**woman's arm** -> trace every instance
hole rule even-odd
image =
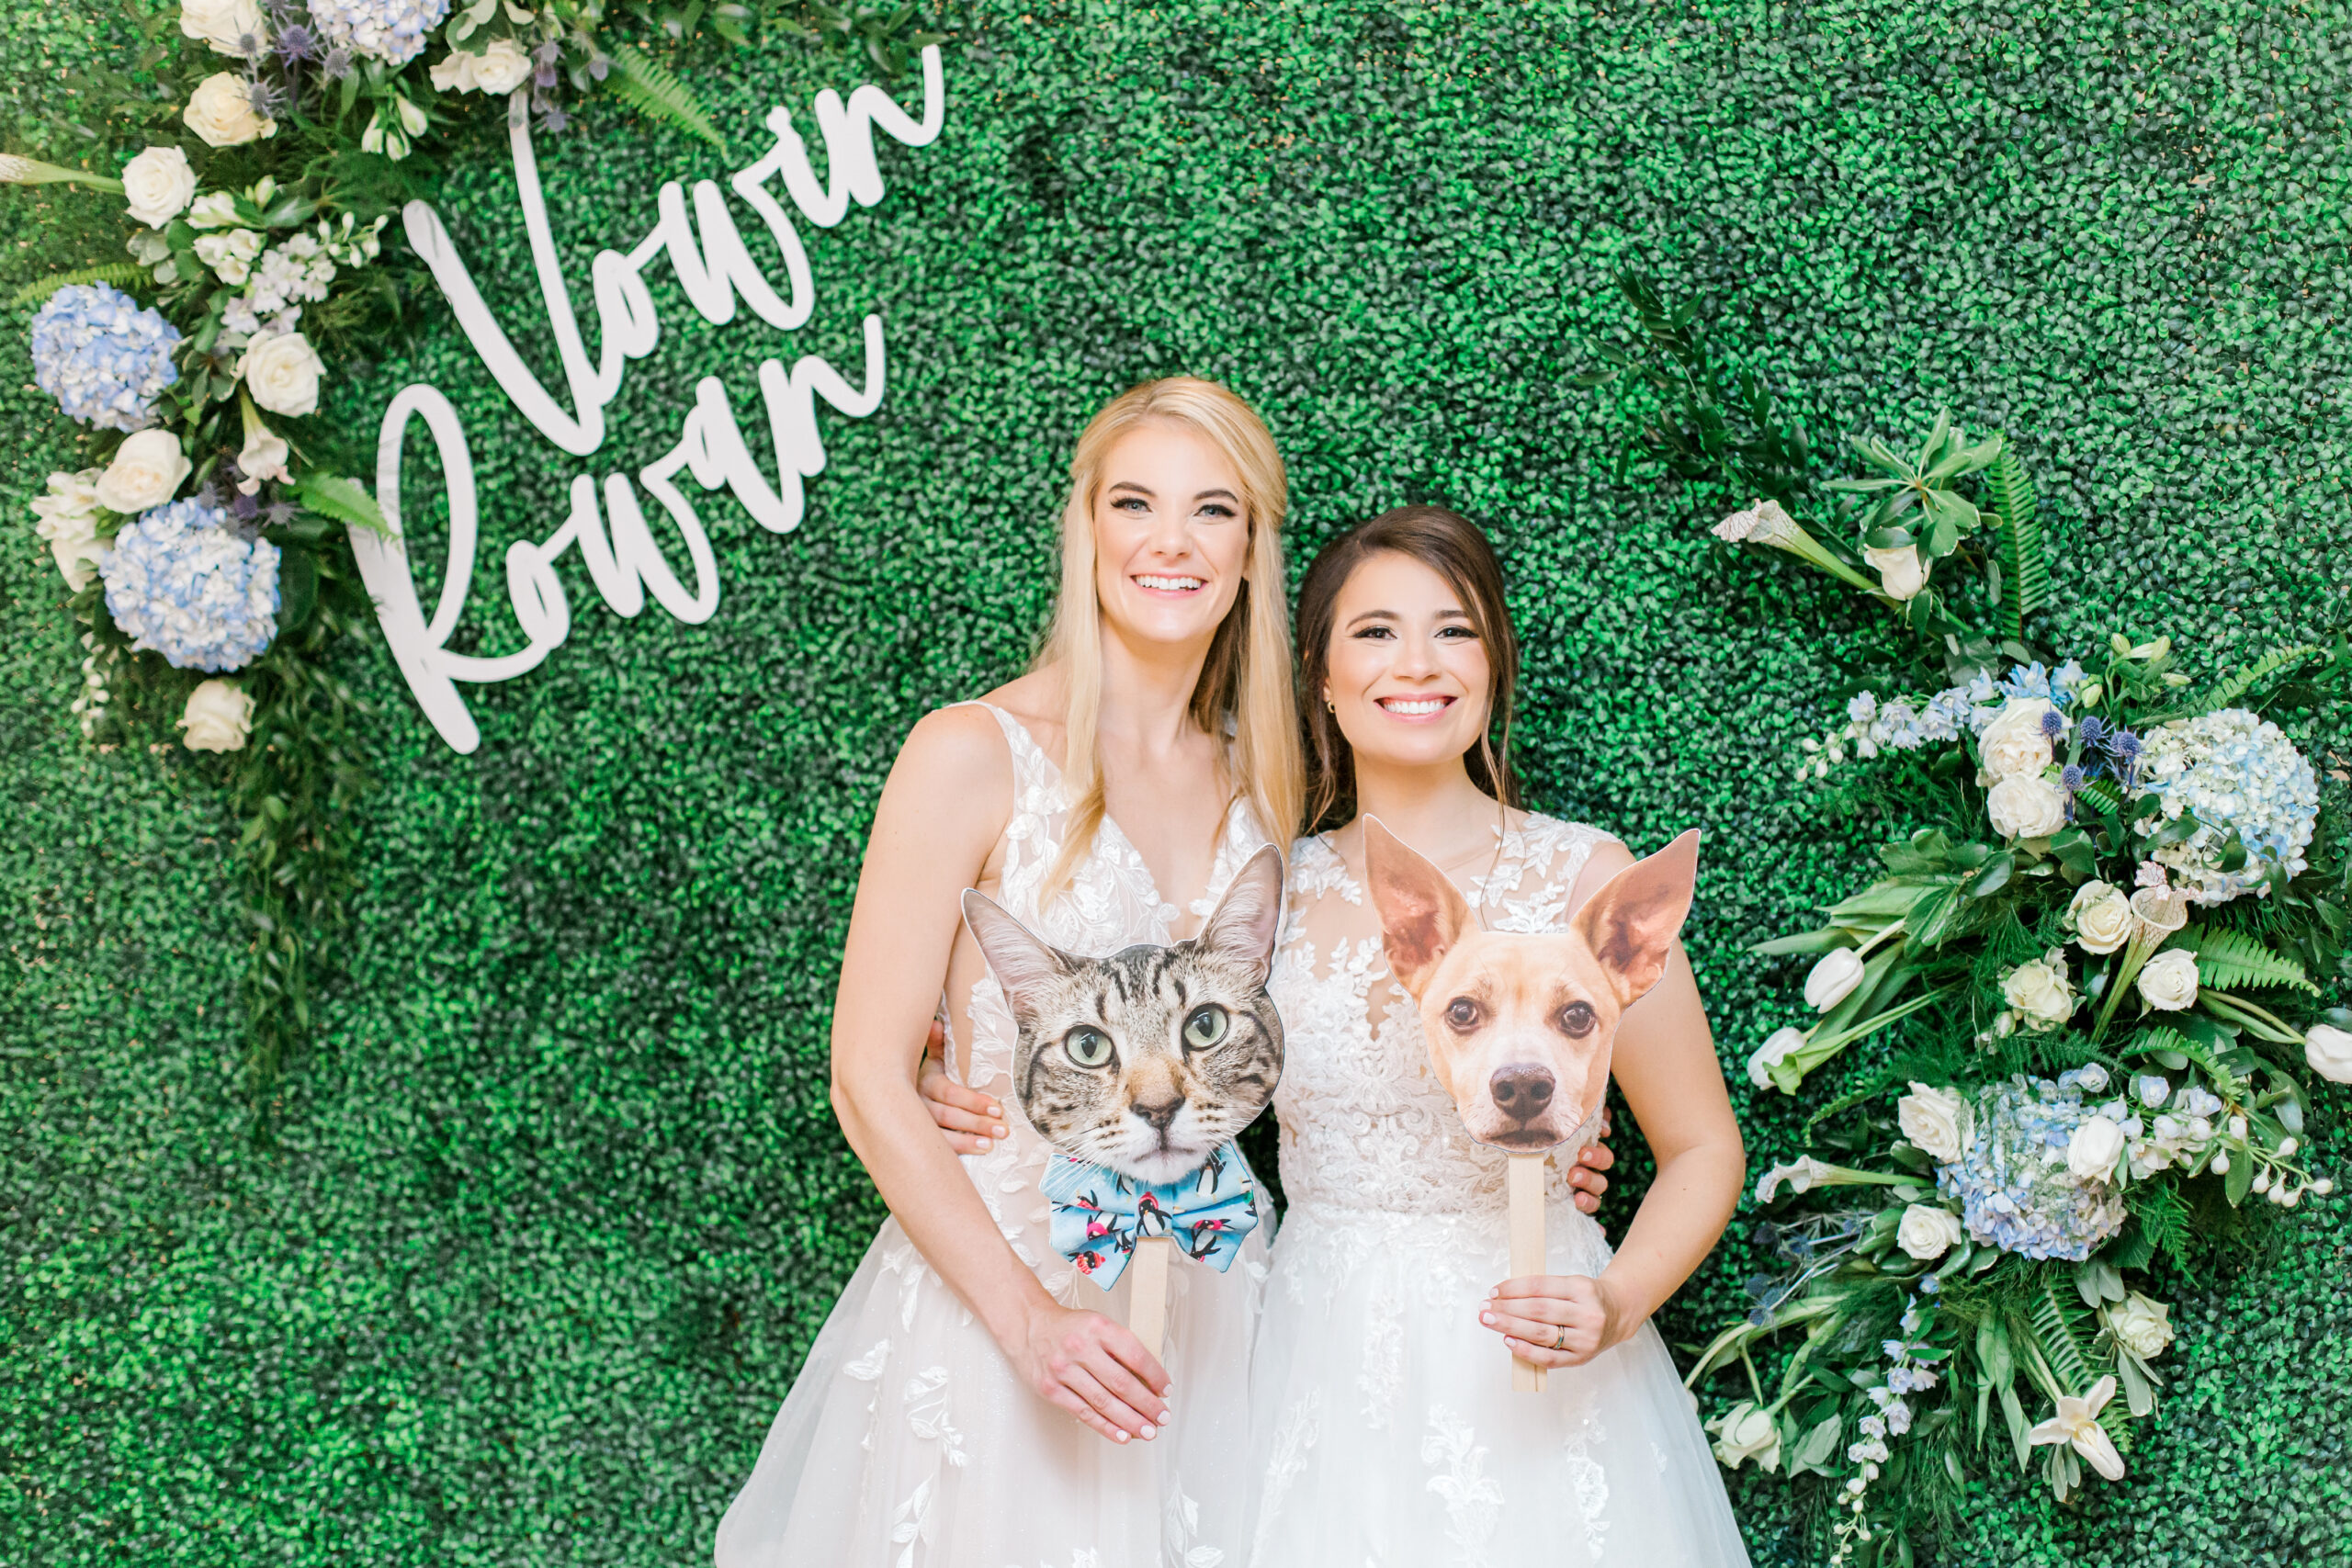
[[[1540,1365],[1578,1365],[1629,1337],[1679,1287],[1712,1250],[1735,1210],[1746,1176],[1744,1148],[1687,953],[1677,942],[1658,984],[1624,1013],[1613,1048],[1611,1072],[1655,1156],[1658,1171],[1615,1256],[1598,1280],[1545,1276],[1510,1280],[1497,1288],[1482,1312],[1482,1321],[1511,1341],[1513,1352]],[[1572,908],[1634,860],[1621,844],[1597,848],[1580,878]]]
[[[917,1094],[910,1055],[929,1027],[960,923],[960,894],[978,878],[1009,815],[1012,786],[1010,759],[995,723],[984,712],[964,707],[930,714],[911,732],[886,784],[868,843],[844,952],[831,1037],[831,1103],[849,1143],[924,1258],[972,1309],[1032,1389],[1115,1441],[1151,1437],[1166,1416],[1167,1373],[1125,1328],[1098,1314],[1063,1308],[1050,1297],[1006,1242]]]

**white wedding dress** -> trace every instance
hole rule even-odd
[[[1285,1026],[1286,1061],[1277,1100],[1285,1213],[1252,1358],[1254,1470],[1250,1568],[1525,1568],[1573,1564],[1690,1568],[1748,1562],[1709,1445],[1654,1325],[1578,1369],[1553,1369],[1545,1393],[1513,1393],[1505,1343],[1477,1320],[1485,1292],[1508,1276],[1504,1153],[1472,1141],[1429,1066],[1418,1012],[1389,978],[1375,911],[1326,835],[1293,846],[1284,931],[1272,988]],[[1576,876],[1604,833],[1534,816],[1504,835],[1492,871],[1467,889],[1488,930],[1562,930]],[[1599,1224],[1574,1208],[1564,1173],[1576,1149],[1562,1148],[1551,1167],[1546,1231],[1552,1273],[1598,1275],[1611,1255]]]
[[[752,1473],[718,1528],[718,1568],[1239,1568],[1244,1546],[1250,1336],[1268,1264],[1269,1215],[1226,1274],[1179,1259],[1171,1265],[1164,1360],[1172,1380],[1170,1428],[1153,1440],[1113,1445],[1026,1387],[967,1307],[926,1263],[894,1217],[886,1223],[829,1316],[766,1438]],[[1016,790],[996,900],[1055,946],[1090,956],[1170,940],[1179,909],[1162,900],[1141,856],[1113,821],[1104,820],[1069,891],[1040,911],[1036,896],[1060,849],[1070,806],[1057,769],[1012,716],[992,707],[1012,752]],[[1047,1245],[1047,1206],[1037,1187],[1049,1150],[1022,1116],[1010,1077],[1015,1028],[1000,988],[967,953],[962,1008],[950,1031],[949,1071],[1001,1100],[1012,1135],[961,1163],[1007,1241],[1055,1299],[1127,1321],[1130,1271],[1105,1293]],[[1229,817],[1196,918],[1204,917],[1264,837],[1243,805]]]

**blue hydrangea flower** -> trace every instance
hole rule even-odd
[[[2307,868],[2303,852],[2312,839],[2320,795],[2314,769],[2276,726],[2249,710],[2233,708],[2165,725],[2147,736],[2141,761],[2138,794],[2158,794],[2166,820],[2192,811],[2200,826],[2188,839],[2156,851],[2154,859],[2172,869],[2174,883],[2201,903],[2219,903],[2250,891],[2267,893],[2267,867],[2282,865],[2290,877]],[[2248,853],[2247,864],[2233,874],[2218,870],[2221,850],[2233,829]]]
[[[2056,1258],[2080,1262],[2121,1228],[2128,1215],[2119,1191],[2107,1180],[2076,1179],[2067,1164],[2067,1148],[2075,1129],[2099,1112],[2082,1101],[2082,1086],[2018,1077],[1990,1086],[1980,1094],[1971,1143],[1959,1159],[1939,1168],[1939,1191],[1962,1199],[1963,1224],[1977,1242],[2039,1259]]]
[[[399,66],[413,59],[424,47],[429,34],[448,15],[448,0],[309,0],[309,9],[320,39],[332,50],[343,50],[353,55],[379,59]]]
[[[279,600],[277,547],[230,525],[225,512],[190,497],[153,509],[120,529],[101,565],[107,611],[138,649],[157,651],[174,667],[220,672],[240,670],[262,653],[274,638]]]
[[[66,285],[51,295],[31,323],[30,346],[37,387],[56,398],[64,414],[79,422],[128,433],[153,424],[155,399],[178,379],[172,355],[182,335],[153,309],[141,310],[132,297],[107,285]]]

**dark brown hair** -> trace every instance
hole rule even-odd
[[[1341,536],[1318,553],[1301,589],[1295,623],[1300,671],[1299,702],[1308,773],[1305,826],[1309,832],[1354,812],[1355,782],[1352,752],[1323,695],[1339,595],[1358,567],[1374,555],[1395,552],[1436,571],[1459,594],[1472,627],[1486,648],[1492,673],[1487,729],[1465,762],[1472,783],[1508,807],[1520,805],[1520,794],[1510,764],[1510,734],[1520,657],[1507,607],[1502,572],[1491,546],[1476,525],[1454,511],[1417,504],[1391,510]]]

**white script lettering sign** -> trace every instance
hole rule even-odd
[[[568,637],[571,611],[554,562],[575,546],[601,598],[625,618],[640,613],[648,592],[676,619],[699,624],[715,614],[720,592],[710,539],[677,479],[683,471],[706,491],[727,488],[763,528],[783,535],[803,518],[804,483],[826,466],[815,400],[854,418],[872,414],[885,393],[885,348],[880,317],[864,317],[864,386],[856,386],[822,358],[764,359],[757,374],[778,468],[774,484],[752,459],[721,381],[702,378],[675,446],[635,475],[579,473],[571,480],[567,519],[542,541],[516,540],[505,551],[508,598],[526,645],[492,658],[446,649],[469,597],[479,531],[478,498],[466,432],[447,397],[427,382],[404,387],[387,408],[379,428],[376,495],[390,536],[354,529],[354,551],[392,654],[425,716],[456,751],[474,751],[481,733],[456,684],[507,681],[534,668]],[[788,109],[778,105],[764,119],[775,146],[727,181],[736,197],[763,220],[784,261],[784,293],[754,265],[716,181],[695,181],[691,211],[678,181],[661,186],[655,227],[631,252],[600,251],[590,269],[600,342],[592,366],[555,251],[529,133],[526,88],[509,98],[508,132],[521,209],[548,324],[572,406],[569,412],[526,366],[481,296],[436,211],[420,200],[404,208],[406,235],[428,265],[470,344],[511,401],[548,441],[575,457],[592,457],[605,441],[605,409],[617,395],[628,360],[643,358],[656,347],[661,329],[642,269],[664,253],[694,310],[715,325],[733,321],[738,297],[770,328],[791,333],[808,321],[816,301],[808,258],[794,226],[766,184],[777,175],[800,215],[821,229],[838,225],[853,202],[872,208],[884,194],[872,139],[876,128],[908,147],[924,147],[940,133],[946,107],[940,55],[935,45],[922,51],[924,99],[920,121],[872,84],[843,99],[829,88],[814,101],[829,179],[820,182]],[[418,595],[402,535],[401,469],[411,416],[421,416],[437,451],[446,483],[450,531],[444,579],[429,622]],[[662,504],[684,548],[691,587],[656,541],[636,491],[639,486]]]

